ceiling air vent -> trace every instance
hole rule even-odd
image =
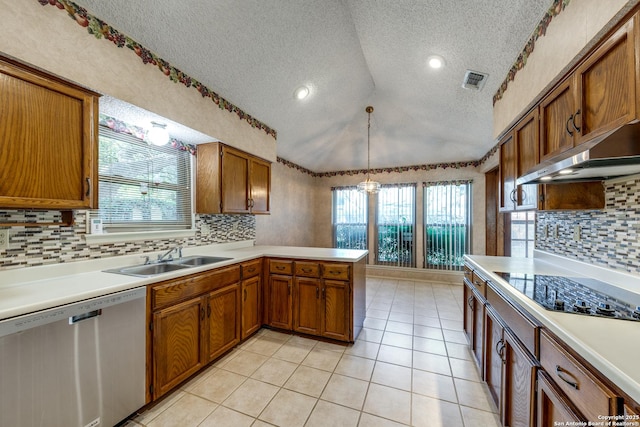
[[[463,82],[462,87],[466,89],[481,90],[484,86],[489,75],[484,73],[468,70],[467,70],[465,74]]]

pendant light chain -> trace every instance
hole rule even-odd
[[[370,128],[371,114],[374,110],[372,106],[367,106],[365,110],[368,114],[367,135],[367,176],[366,180],[358,184],[359,191],[369,193],[377,193],[380,189],[380,183],[370,180]]]

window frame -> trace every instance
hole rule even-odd
[[[416,226],[417,228],[416,218],[417,214],[416,183],[399,183],[397,184],[382,184],[380,192],[376,194],[375,203],[375,210],[373,222],[374,254],[374,265],[416,268]],[[411,214],[412,218],[411,229],[412,236],[410,242],[402,238],[396,239],[400,242],[410,244],[410,258],[408,263],[403,262],[399,253],[397,261],[380,261],[380,226],[379,222],[380,204],[380,194],[384,189],[393,188],[401,188],[413,188]],[[395,223],[399,226],[401,224]]]

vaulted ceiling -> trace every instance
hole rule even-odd
[[[518,55],[553,0],[315,0],[193,0],[183,1],[77,0],[89,12],[127,35],[278,132],[277,155],[315,172],[366,168],[367,124],[366,105],[374,106],[371,122],[371,168],[478,160],[496,143],[492,138],[492,98]],[[461,88],[466,69],[489,74],[484,88],[480,91]],[[446,60],[443,68],[436,70],[427,67],[427,57],[438,54]],[[294,98],[294,91],[303,84],[311,90],[304,100]]]

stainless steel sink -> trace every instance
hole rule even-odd
[[[220,257],[204,256],[188,256],[190,257],[185,257],[174,261],[174,263],[181,265],[192,266],[192,267],[206,265],[210,264],[225,261],[233,258]]]
[[[205,256],[190,256],[167,262],[155,263],[132,266],[103,270],[106,272],[141,277],[149,277],[184,269],[216,263],[232,259],[233,258]]]
[[[140,277],[148,277],[183,269],[188,268],[190,266],[171,263],[159,263],[157,264],[148,264],[105,270],[106,272],[122,274]]]

